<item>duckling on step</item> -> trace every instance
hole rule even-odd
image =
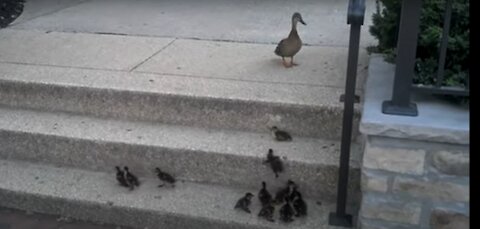
[[[293,190],[293,186],[294,188],[296,185],[293,181],[289,180],[287,182],[287,186],[277,191],[275,197],[274,202],[277,204],[281,204],[285,199],[286,198],[290,199],[290,196]]]
[[[284,168],[283,167],[283,163],[280,157],[273,155],[273,149],[269,149],[267,155],[267,160],[264,161],[263,164],[269,163],[271,168],[272,169],[274,173],[276,178],[280,177],[279,176],[278,173],[283,172]]]
[[[271,222],[274,222],[273,216],[274,214],[274,209],[275,209],[271,202],[268,203],[263,205],[261,209],[258,214],[258,217],[263,218]]]
[[[293,221],[294,210],[291,205],[290,203],[290,199],[287,195],[285,198],[285,204],[281,207],[279,213],[280,211],[280,220],[287,223]]]
[[[302,23],[303,25],[307,25],[306,24],[303,20],[301,14],[297,12],[295,12],[292,17],[292,27],[290,32],[287,38],[281,40],[278,44],[275,50],[275,54],[282,57],[283,65],[287,68],[297,65],[293,62],[293,58],[300,50],[302,46],[302,42],[298,34],[297,30],[297,26],[298,22]],[[291,59],[290,64],[286,64],[285,57],[290,57]]]
[[[129,187],[129,185],[126,179],[124,171],[118,166],[115,166],[117,172],[116,175],[116,179],[121,186],[125,187]]]
[[[242,210],[248,213],[252,213],[251,212],[249,208],[249,207],[251,203],[251,199],[254,195],[252,193],[248,192],[249,193],[246,193],[244,197],[240,198],[237,202],[234,208]]]
[[[303,200],[302,195],[300,192],[297,192],[293,200],[292,204],[294,209],[296,213],[295,216],[297,217],[306,216],[307,214],[307,205],[305,201]]]
[[[291,192],[289,196],[291,200],[294,200],[298,195],[302,195],[301,194],[298,190],[298,186],[295,184],[292,188]]]
[[[140,184],[140,183],[137,177],[129,171],[129,169],[126,165],[124,168],[126,175],[126,179],[129,185],[131,190],[135,189],[134,188],[134,186],[139,186]]]
[[[159,168],[155,168],[156,174],[157,172],[157,177],[163,182],[169,183],[172,187],[174,187],[176,180],[173,176],[168,173],[163,171]],[[165,185],[163,184],[162,184],[157,187],[162,187]]]
[[[258,196],[259,199],[263,207],[263,205],[271,204],[269,203],[272,201],[272,197],[271,195],[266,188],[266,182],[264,181],[262,181],[262,189],[259,191]]]
[[[270,128],[272,135],[276,141],[291,141],[292,139],[291,135],[287,132],[283,130],[279,130],[278,127],[274,126],[273,126]]]

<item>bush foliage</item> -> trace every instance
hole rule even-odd
[[[443,30],[445,0],[423,0],[419,37],[416,57],[415,74],[413,83],[429,85],[435,84],[435,78],[438,65],[439,48]],[[453,0],[451,21],[448,41],[447,56],[445,64],[445,74],[442,86],[457,86],[464,87],[469,76],[469,0]],[[377,10],[373,15],[373,24],[370,28],[370,33],[379,40],[378,46],[374,47],[377,52],[386,54],[387,61],[393,62],[395,55],[395,49],[397,42],[398,29],[400,20],[401,0],[377,0]]]

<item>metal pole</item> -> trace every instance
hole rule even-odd
[[[393,89],[392,100],[383,102],[382,107],[382,112],[386,114],[414,116],[419,115],[415,104],[410,102],[410,93],[414,71],[414,67],[416,55],[418,32],[419,32],[420,18],[422,2],[421,0],[403,0],[402,3],[397,51],[395,75]]]
[[[355,23],[351,25],[348,60],[346,85],[345,92],[344,109],[342,131],[340,163],[337,191],[337,204],[336,212],[330,213],[329,220],[330,225],[349,227],[353,227],[352,215],[346,214],[346,209],[348,185],[349,171],[350,149],[352,134],[352,130],[354,106],[354,102],[356,78],[359,48],[360,32],[361,24]]]

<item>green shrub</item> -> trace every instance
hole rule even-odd
[[[445,4],[445,0],[423,0],[420,28],[416,58],[414,82],[412,83],[429,85],[436,84],[435,79],[438,63],[439,50],[440,42],[443,30],[443,21]],[[452,10],[452,14],[445,67],[445,74],[442,86],[455,86],[466,87],[466,81],[469,76],[469,0],[453,0]],[[397,43],[398,28],[400,20],[401,0],[377,0],[377,10],[373,15],[373,24],[369,29],[370,33],[378,39],[378,45],[369,49],[386,54],[386,60],[392,63],[395,58],[395,50]]]

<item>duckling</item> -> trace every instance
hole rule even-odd
[[[307,206],[305,201],[303,200],[302,195],[300,192],[297,192],[294,199],[293,200],[292,204],[294,209],[295,209],[296,214],[294,215],[297,217],[306,216],[307,214]]]
[[[173,188],[175,185],[176,179],[171,175],[170,174],[163,171],[161,169],[157,167],[158,168],[155,168],[156,173],[158,178],[165,183],[166,182],[172,185]],[[162,187],[165,185],[163,184],[162,184],[157,187]]]
[[[283,130],[279,130],[278,127],[274,126],[273,125],[270,129],[275,140],[278,141],[291,141],[292,139],[291,135],[287,132]]]
[[[236,209],[240,209],[248,213],[252,213],[251,212],[249,208],[249,207],[251,203],[251,199],[254,195],[252,193],[248,192],[249,193],[246,193],[244,197],[240,198],[237,202],[234,208]]]
[[[274,222],[273,216],[274,214],[274,207],[271,202],[268,203],[263,205],[259,213],[258,212],[258,217],[263,218],[271,222]]]
[[[287,195],[284,200],[285,200],[285,204],[281,207],[279,213],[280,211],[280,220],[284,222],[292,222],[293,220],[294,210],[290,204],[290,199]]]
[[[277,55],[282,57],[283,65],[287,68],[297,65],[293,62],[293,58],[300,50],[302,46],[302,42],[297,32],[297,23],[299,22],[303,24],[303,25],[307,25],[306,24],[303,20],[301,14],[297,12],[295,12],[292,17],[292,27],[290,32],[287,38],[281,40],[278,44],[274,52]],[[285,57],[290,57],[291,59],[289,66],[285,61]]]
[[[302,194],[298,191],[298,189],[296,183],[292,188],[291,192],[289,196],[291,200],[293,200],[298,196]]]
[[[139,186],[140,184],[138,178],[130,172],[128,167],[126,165],[124,168],[126,174],[126,178],[131,190],[133,190],[134,186]]]
[[[264,161],[263,164],[269,163],[271,168],[272,169],[274,173],[276,178],[280,177],[279,176],[278,173],[283,172],[284,168],[282,160],[281,161],[280,157],[273,155],[273,149],[269,149],[267,155],[267,160]]]
[[[287,181],[287,185],[286,187],[279,190],[277,192],[275,196],[274,202],[278,204],[281,204],[285,198],[290,198],[291,192],[292,194],[293,187],[297,186],[296,185],[293,181],[289,180]]]
[[[269,204],[272,200],[272,196],[271,195],[266,188],[266,182],[264,181],[262,181],[262,188],[259,192],[258,197],[260,201],[262,204],[262,206],[265,205]]]
[[[125,173],[124,172],[119,166],[115,166],[117,172],[116,175],[116,179],[119,183],[121,186],[125,187],[129,187],[129,185],[125,177]]]

